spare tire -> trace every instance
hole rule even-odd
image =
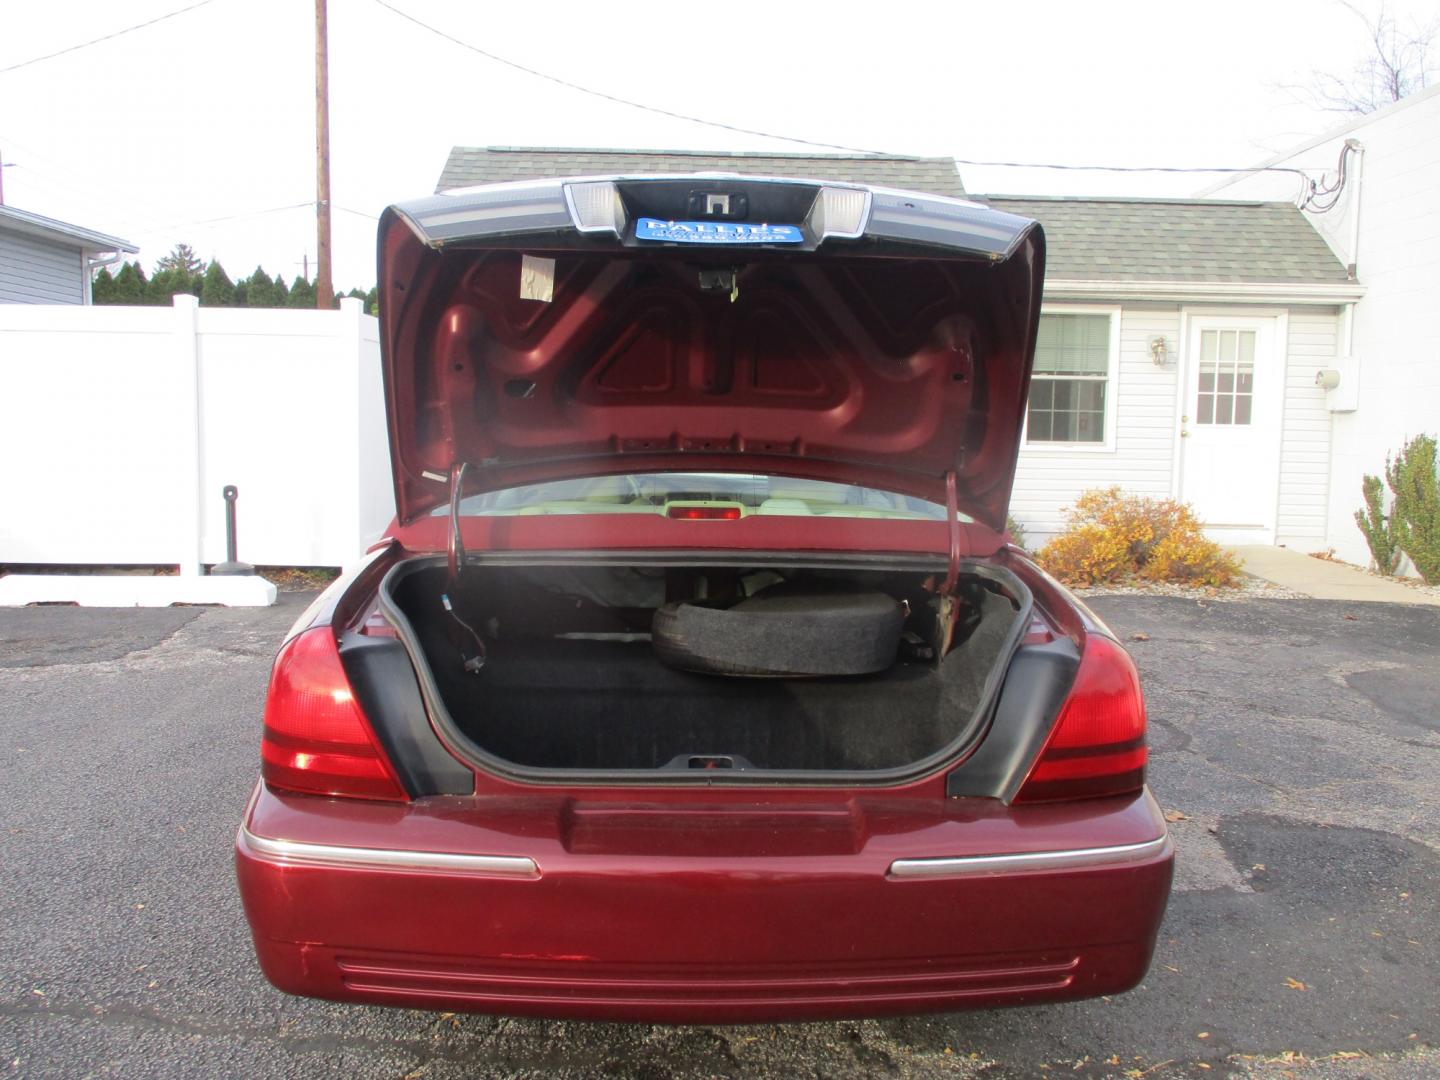
[[[652,621],[652,642],[658,658],[670,667],[703,673],[758,677],[786,677],[860,675],[885,670],[894,663],[905,617],[903,605],[881,591],[829,581],[779,584],[726,608],[699,602],[669,603],[657,609]]]

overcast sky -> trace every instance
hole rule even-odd
[[[1334,0],[1238,0],[1109,2],[789,3],[783,1],[466,3],[443,0],[390,0],[394,6],[469,43],[601,91],[748,128],[897,153],[1082,164],[1191,166],[1248,165],[1343,120],[1298,102],[1281,84],[1304,83],[1314,69],[1348,72],[1365,53],[1364,28]],[[179,240],[243,277],[258,263],[291,279],[316,246],[310,206],[256,213],[314,199],[313,6],[308,0],[212,0],[196,10],[54,59],[0,75],[0,142],[6,203],[138,242],[146,269]],[[372,0],[330,0],[332,165],[337,289],[374,283],[374,216],[390,201],[430,193],[452,144],[805,151],[805,146],[717,130],[602,101],[506,68],[409,23]],[[0,69],[183,8],[188,0],[49,0],[8,5],[0,38]],[[971,192],[1187,195],[1210,177],[1054,172],[961,166]],[[1390,0],[1401,19],[1435,20],[1440,0]]]

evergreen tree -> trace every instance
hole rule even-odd
[[[158,261],[155,268],[157,278],[163,271],[183,271],[185,275],[192,278],[200,276],[205,269],[204,264],[189,245],[180,243]]]
[[[274,282],[258,264],[251,276],[243,281],[245,288],[245,306],[249,307],[264,308],[284,306]]]
[[[285,307],[289,306],[288,289],[282,277],[277,275],[273,283],[273,291],[272,291],[273,303],[269,306],[278,307]]]
[[[149,303],[148,295],[148,283],[143,269],[138,264],[126,261],[114,277],[114,283],[110,298],[105,303],[124,305],[143,305]]]
[[[368,314],[375,316],[379,316],[378,290],[378,286],[372,286],[365,296],[365,309]]]
[[[180,268],[160,269],[157,263],[157,271],[146,288],[146,302],[157,305],[170,305],[175,295],[184,294],[199,296],[202,289],[203,279],[192,275]]]
[[[236,288],[218,261],[212,260],[207,267],[204,275],[199,298],[202,306],[213,307],[223,307],[236,306]]]
[[[96,305],[114,304],[114,277],[109,273],[108,268],[102,267],[94,276],[91,286],[91,302]]]
[[[290,287],[286,306],[293,308],[301,308],[314,309],[316,305],[316,293],[314,284],[297,275]]]

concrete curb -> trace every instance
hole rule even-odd
[[[277,587],[259,576],[178,576],[150,577],[127,575],[36,575],[16,574],[0,577],[0,606],[24,606],[32,604],[67,603],[93,607],[163,607],[175,604],[211,604],[235,607],[261,607],[275,605],[277,597]]]

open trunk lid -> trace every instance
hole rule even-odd
[[[699,175],[539,181],[468,189],[390,207],[381,219],[379,242],[382,349],[398,515],[405,524],[448,500],[451,467],[468,461],[466,492],[625,472],[680,470],[762,473],[857,484],[948,502],[984,524],[1003,530],[1024,416],[1043,281],[1043,235],[1037,223],[970,203],[929,195],[828,182]]]

